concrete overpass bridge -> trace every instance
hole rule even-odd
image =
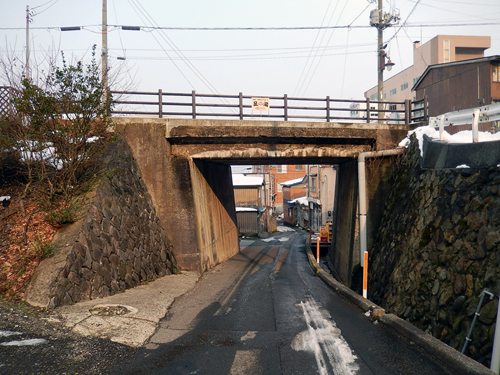
[[[335,223],[336,238],[334,248],[330,249],[332,260],[339,266],[338,270],[349,286],[352,267],[357,261],[356,242],[357,157],[361,152],[382,150],[394,148],[410,129],[410,125],[392,125],[376,123],[355,123],[241,120],[152,118],[148,117],[116,117],[114,121],[118,132],[123,134],[131,148],[156,207],[158,215],[168,235],[181,268],[203,272],[239,252],[239,244],[230,166],[241,164],[339,164],[338,190]],[[368,187],[370,206],[377,207],[381,204],[382,185],[385,169],[378,164],[370,174]],[[372,223],[377,223],[376,210],[372,210]]]

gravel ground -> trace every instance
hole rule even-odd
[[[0,299],[0,374],[105,374],[111,371],[113,367],[138,350],[127,346],[102,339],[87,337],[73,333],[61,323],[52,320],[58,317],[48,310],[35,308],[23,302]]]

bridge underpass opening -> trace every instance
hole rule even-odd
[[[235,201],[240,234],[259,235],[264,231],[274,232],[277,218],[283,220],[283,225],[294,226],[310,229],[318,235],[320,227],[328,225],[331,235],[326,243],[322,244],[322,252],[327,251],[326,260],[330,268],[349,286],[353,267],[360,262],[355,249],[356,205],[357,193],[351,189],[356,185],[348,179],[357,178],[357,173],[348,173],[348,169],[357,166],[354,158],[335,158],[317,161],[313,158],[293,159],[294,164],[278,164],[291,161],[276,159],[258,165],[232,164]],[[344,188],[344,184],[352,188]]]
[[[231,169],[231,165],[290,166],[336,165],[335,204],[332,213],[334,233],[333,244],[329,253],[345,284],[349,286],[353,267],[358,262],[356,229],[357,191],[357,156],[362,152],[384,149],[390,147],[407,132],[409,126],[378,124],[295,123],[279,121],[189,120],[138,118],[120,118],[116,123],[117,130],[124,136],[131,148],[153,200],[161,222],[173,247],[174,253],[181,268],[203,272],[239,252],[238,232]]]

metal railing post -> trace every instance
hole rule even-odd
[[[195,90],[193,90],[192,93],[192,118],[195,119],[196,119],[196,97]]]
[[[327,96],[326,99],[326,121],[329,122],[330,122],[330,96]]]
[[[288,115],[287,111],[288,113],[287,98],[287,94],[285,94],[284,97],[284,121],[288,121]]]
[[[370,123],[371,114],[370,111],[370,98],[366,98],[366,114],[367,118],[366,116],[367,123]]]
[[[243,101],[242,92],[240,92],[239,95],[239,110],[240,120],[243,120]]]
[[[159,118],[162,118],[163,116],[163,111],[162,94],[162,89],[160,89],[158,90],[159,110]]]
[[[404,103],[405,109],[405,124],[410,124],[411,120],[411,101],[408,99],[406,99]]]

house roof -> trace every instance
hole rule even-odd
[[[429,65],[412,87],[411,91],[415,91],[419,85],[423,80],[430,70],[438,68],[443,68],[451,66],[456,66],[460,65],[473,64],[489,61],[493,61],[497,60],[500,61],[500,55],[496,55],[492,56],[473,59],[464,60],[438,64]]]
[[[264,184],[264,178],[262,177],[251,176],[247,176],[243,174],[232,174],[232,178],[233,186],[260,186]]]
[[[295,204],[297,204],[303,206],[308,206],[309,204],[309,202],[314,202],[312,203],[320,204],[320,201],[317,199],[305,196],[304,197],[300,197],[292,200],[288,203],[292,205]]]
[[[258,212],[258,209],[257,208],[241,207],[236,207],[236,212]]]
[[[283,182],[279,183],[284,187],[289,187],[301,184],[306,182],[307,180],[307,174],[306,176]]]

